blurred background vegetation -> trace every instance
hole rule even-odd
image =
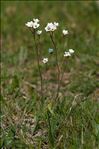
[[[70,48],[75,49],[76,58],[70,61],[69,68],[67,72],[66,77],[67,84],[65,87],[64,91],[66,94],[65,101],[67,98],[67,102],[62,103],[60,110],[59,108],[60,114],[59,112],[57,116],[57,110],[55,117],[52,117],[53,132],[54,140],[54,144],[58,144],[56,148],[61,149],[65,148],[76,149],[81,147],[79,139],[79,135],[81,128],[82,122],[84,126],[84,148],[89,149],[98,149],[99,129],[99,122],[97,108],[98,110],[99,94],[99,86],[98,82],[99,74],[99,1],[1,1],[1,36],[0,38],[1,44],[1,102],[2,106],[1,110],[2,126],[2,135],[1,147],[12,148],[35,148],[35,141],[31,143],[31,138],[30,140],[25,137],[25,132],[30,130],[25,129],[20,121],[19,122],[21,116],[25,114],[29,117],[31,112],[34,121],[35,114],[37,121],[35,130],[40,133],[39,140],[37,137],[37,142],[38,142],[36,147],[40,148],[43,141],[43,149],[45,146],[45,149],[50,148],[47,141],[51,139],[46,138],[46,132],[44,137],[42,138],[41,130],[46,131],[47,127],[46,122],[45,110],[46,104],[44,104],[42,115],[40,115],[40,111],[36,111],[38,110],[36,103],[36,95],[32,87],[31,87],[36,80],[37,70],[35,66],[35,55],[32,36],[26,27],[25,23],[33,18],[39,18],[43,32],[41,40],[41,51],[44,56],[48,54],[48,48],[53,48],[47,34],[45,33],[44,28],[48,22],[59,22],[60,25],[59,30],[56,34],[59,50],[59,57],[63,54],[64,50],[62,42],[60,38],[61,30],[65,28],[69,30],[70,34],[67,40],[68,40],[67,49]],[[64,119],[67,104],[74,96],[80,94],[86,99],[86,102],[79,107],[72,116],[74,119],[74,125],[69,128],[68,124],[65,126],[61,124]],[[84,118],[80,118],[82,111],[83,111]],[[59,131],[54,127],[59,124]],[[48,70],[49,70],[51,64],[48,64]],[[62,143],[59,141],[62,136]],[[65,136],[66,132],[69,135]],[[63,111],[60,111],[62,107]],[[76,122],[78,125],[76,128]],[[82,110],[82,105],[84,109]],[[87,124],[87,119],[89,120]],[[22,125],[22,128],[19,126]],[[14,137],[17,136],[17,139]],[[38,124],[40,120],[40,124]],[[78,99],[81,100],[82,98]]]

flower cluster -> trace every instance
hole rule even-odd
[[[48,32],[55,32],[53,31],[57,30],[57,28],[59,25],[59,23],[58,22],[54,22],[54,23],[51,22],[47,24],[45,28],[45,31]],[[34,30],[38,28],[40,26],[39,21],[39,19],[33,19],[33,21],[27,22],[25,25],[30,28],[33,28]],[[74,52],[74,50],[73,49],[69,49],[69,50],[64,52],[64,57],[70,57]],[[69,34],[68,30],[64,29],[63,28],[62,33],[64,36],[65,36]],[[36,30],[36,34],[40,36],[42,34],[42,30]],[[48,58],[43,58],[42,62],[45,64],[48,62]],[[48,51],[50,54],[53,53],[54,50],[51,48],[49,48]]]
[[[35,29],[39,27],[40,26],[39,21],[39,19],[33,19],[33,21],[28,22],[25,24],[27,27]]]
[[[38,30],[36,33],[39,35],[41,35],[42,31],[43,30]]]
[[[43,58],[43,60],[42,60],[45,65],[48,61],[48,58]]]
[[[45,28],[45,31],[48,32],[52,32],[56,30],[59,25],[60,24],[56,22],[52,23],[52,21],[50,24],[49,22]]]
[[[64,53],[64,57],[70,57],[74,52],[74,50],[73,49],[69,49],[68,53],[66,50]]]
[[[63,30],[62,32],[64,36],[68,34],[69,34],[68,30]]]

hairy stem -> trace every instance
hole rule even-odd
[[[58,62],[58,56],[56,44],[53,38],[53,34],[50,34],[50,37],[54,47],[56,54],[55,53],[56,59],[56,61],[58,73],[58,77],[57,81],[58,79],[58,84],[57,93],[55,99],[59,98],[58,97],[59,92],[60,88],[60,70]]]
[[[39,59],[40,61],[39,54],[39,50],[36,42],[35,35],[34,33],[34,41],[36,54],[37,62],[38,68],[40,79],[41,92],[41,99],[43,96],[43,89],[42,76],[40,65]]]
[[[67,61],[67,58],[63,57],[62,62],[61,62],[61,70],[62,72],[61,72],[61,78],[60,78],[60,82],[62,82],[63,81],[63,77],[64,77],[65,71],[63,67],[64,66],[64,62]],[[65,42],[65,44],[64,44],[64,49],[68,47],[68,42]],[[65,39],[64,36],[63,36],[62,40],[64,40]],[[62,68],[63,68],[63,69]]]

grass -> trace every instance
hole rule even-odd
[[[99,6],[98,1],[66,1],[33,1],[1,1],[1,49],[2,47],[1,56],[1,94],[0,98],[1,108],[1,143],[0,148],[8,148],[44,149],[99,149],[99,86],[98,80],[99,74],[99,59],[98,61],[99,53],[99,21],[98,17],[99,13]],[[36,62],[34,49],[32,35],[26,28],[24,24],[33,17],[39,18],[42,23],[42,29],[46,24],[47,22],[54,21],[58,21],[62,30],[65,25],[70,32],[70,36],[68,38],[68,42],[67,49],[71,48],[75,49],[75,57],[62,67],[66,70],[60,93],[60,100],[56,102],[52,99],[46,98],[49,94],[55,92],[56,79],[55,78],[56,74],[49,71],[54,69],[54,62],[52,58],[48,53],[48,48],[52,46],[47,34],[45,32],[41,40],[41,52],[44,56],[48,55],[50,62],[47,67],[47,71],[42,65],[45,81],[48,85],[47,93],[45,95],[42,106],[35,88],[39,83],[38,72],[36,66]],[[58,41],[59,59],[60,59],[64,50],[64,46],[60,38],[60,33],[56,33],[56,37]],[[52,86],[51,80],[54,84]]]

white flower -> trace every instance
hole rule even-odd
[[[39,27],[41,25],[36,22],[33,23],[33,28],[35,29]]]
[[[54,22],[54,24],[56,27],[60,25],[59,24],[58,22]]]
[[[46,32],[51,31],[52,31],[53,27],[53,23],[48,23],[46,27],[45,28]]]
[[[33,27],[33,23],[34,25],[33,21],[29,21],[31,22],[27,22],[25,25],[28,27]]]
[[[73,49],[69,49],[69,53],[72,54],[74,53],[74,50]]]
[[[43,58],[43,60],[42,60],[45,65],[48,61],[48,58]]]
[[[34,17],[33,21],[36,23],[40,22],[39,21],[39,19],[35,19]]]
[[[49,22],[45,28],[46,32],[54,31],[58,28],[57,27],[54,23],[56,22],[52,23],[52,21],[50,24]]]
[[[38,23],[38,19],[34,19],[35,21],[34,22],[32,21],[26,23],[25,25],[28,27],[34,28],[35,29],[39,27],[41,25],[39,24]]]
[[[63,35],[67,35],[68,34],[68,30],[64,30],[62,31]]]
[[[46,32],[52,31],[51,30],[47,25],[45,28]]]
[[[39,30],[36,32],[39,36],[42,32],[42,30]]]
[[[71,56],[70,52],[66,52],[65,50],[64,57],[70,57]]]

